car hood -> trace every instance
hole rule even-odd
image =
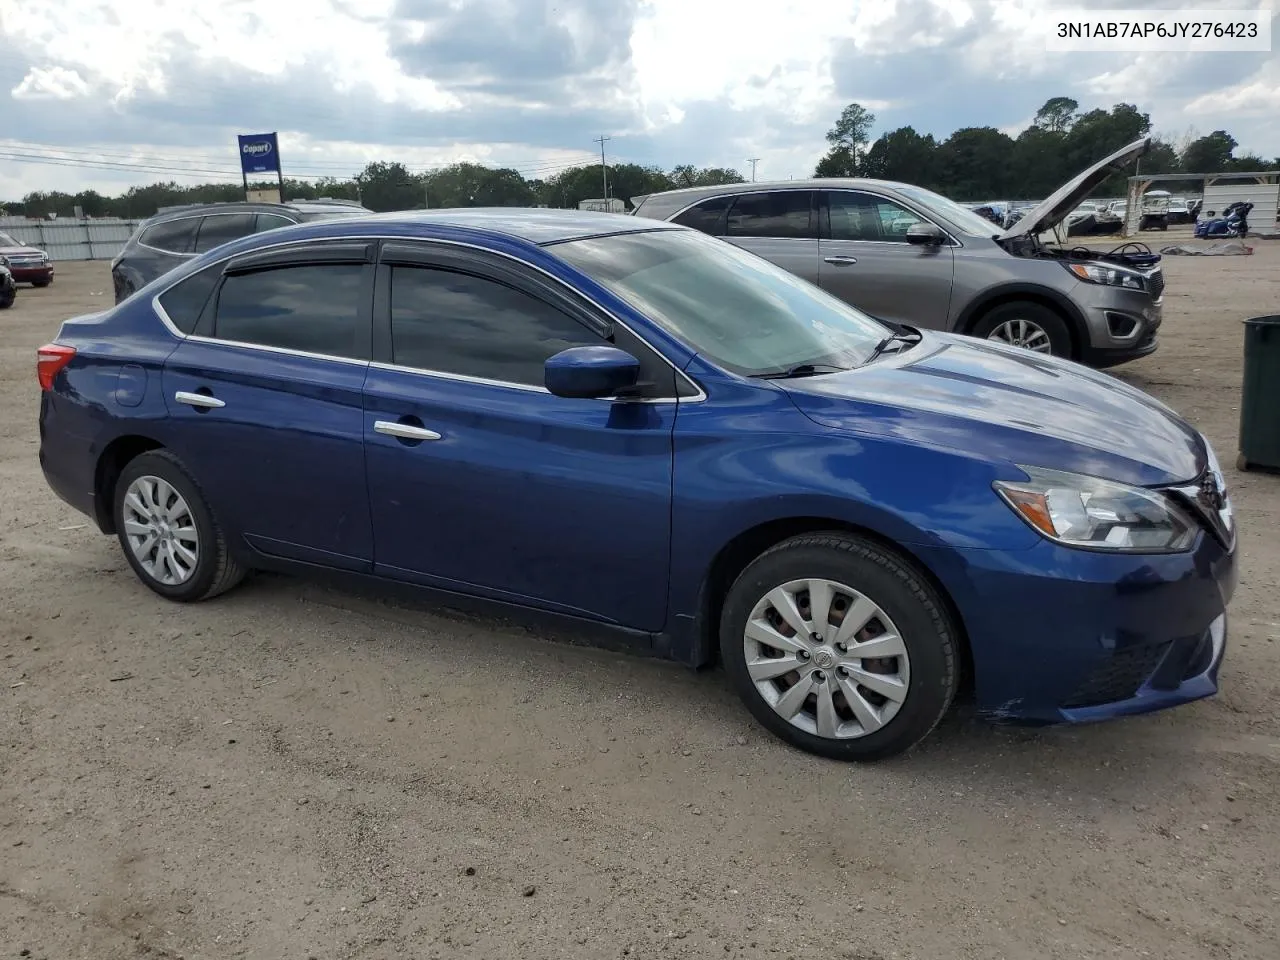
[[[841,374],[779,381],[801,412],[820,424],[861,434],[950,449],[991,461],[1063,470],[1143,486],[1167,485],[1195,480],[1207,465],[1207,453],[1201,434],[1162,403],[1113,377],[1064,360],[971,338],[928,332],[915,347]]]
[[[1030,235],[1037,235],[1053,229],[1081,204],[1096,187],[1114,174],[1126,170],[1149,149],[1150,137],[1143,137],[1108,156],[1069,181],[1021,218],[1018,222],[998,236],[996,240],[1008,240]]]

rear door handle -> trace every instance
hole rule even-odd
[[[225,402],[209,394],[184,391],[176,391],[174,401],[198,408],[211,409],[225,407]]]
[[[834,265],[842,265],[857,264],[857,258],[850,256],[838,256],[825,257],[823,262]]]
[[[374,422],[374,432],[402,439],[419,441],[428,440],[438,440],[442,438],[442,434],[424,427],[405,423],[379,420]]]

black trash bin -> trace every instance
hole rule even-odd
[[[1280,315],[1255,317],[1245,321],[1244,367],[1237,466],[1242,470],[1258,467],[1280,469]]]

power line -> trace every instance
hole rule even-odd
[[[601,198],[607,201],[608,197],[608,192],[607,169],[605,158],[605,143],[612,138],[603,135],[594,141],[600,143],[601,167],[603,192]]]
[[[761,158],[755,157],[757,158],[747,158],[747,160],[751,165],[752,170],[751,175],[751,181],[756,182],[756,166]]]

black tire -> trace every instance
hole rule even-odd
[[[16,289],[10,287],[6,289],[0,289],[0,309],[8,309],[16,302]]]
[[[231,553],[224,530],[216,520],[201,489],[179,458],[165,450],[154,450],[140,455],[126,465],[118,478],[114,492],[113,515],[121,549],[138,578],[158,595],[179,602],[193,602],[209,599],[232,588],[244,578],[246,570]],[[143,476],[157,477],[170,485],[185,501],[198,537],[197,560],[189,577],[180,583],[166,584],[148,572],[136,556],[127,538],[124,515],[125,499],[131,483]]]
[[[33,281],[32,286],[36,288],[44,288],[49,286],[52,282],[51,278],[50,280],[38,281]]]
[[[942,600],[926,579],[897,555],[874,542],[852,534],[834,532],[797,536],[774,546],[751,563],[731,586],[724,604],[719,628],[722,660],[734,688],[752,715],[779,738],[803,750],[835,760],[871,762],[901,754],[925,738],[945,715],[955,695],[959,681],[958,632]],[[906,696],[896,714],[876,731],[848,738],[828,738],[801,729],[777,713],[757,688],[748,672],[745,631],[754,606],[773,589],[790,581],[821,578],[844,584],[876,603],[896,625],[906,649],[911,671]]]
[[[989,310],[976,321],[970,332],[973,336],[986,339],[1004,323],[1021,319],[1038,325],[1049,338],[1051,355],[1071,359],[1073,355],[1071,334],[1066,322],[1060,315],[1051,309],[1033,301],[1018,300],[1003,303]]]

